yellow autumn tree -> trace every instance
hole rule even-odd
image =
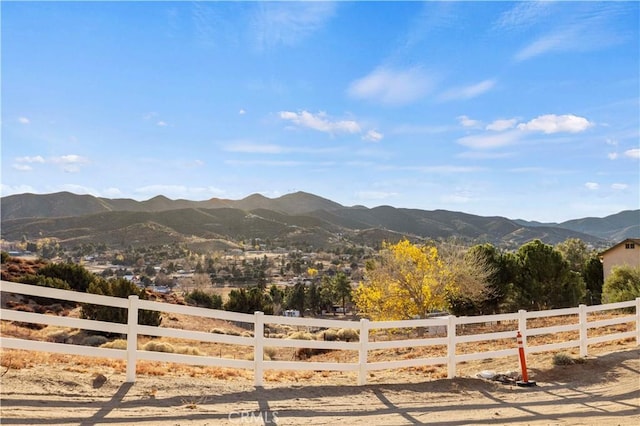
[[[458,293],[453,281],[453,275],[439,257],[437,247],[415,245],[406,240],[393,244],[385,243],[379,257],[367,264],[363,280],[355,291],[354,300],[361,313],[373,320],[395,320],[417,318],[424,318],[431,312],[448,308],[448,296]]]

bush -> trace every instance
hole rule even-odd
[[[115,339],[115,340],[107,342],[99,346],[102,348],[116,349],[125,350],[127,349],[127,340],[123,339]]]
[[[330,341],[334,341],[338,340],[338,335],[336,330],[332,329],[328,329],[318,333],[316,336],[318,340]]]
[[[138,295],[140,299],[146,300],[147,296],[145,292],[129,281],[125,279],[119,279],[107,281],[100,278],[89,286],[86,292],[90,293],[116,297],[126,298],[131,295]],[[127,309],[99,305],[87,304],[83,304],[82,309],[82,317],[87,319],[110,322],[125,323],[128,321]],[[138,324],[154,326],[158,326],[161,321],[161,312],[145,310],[139,310],[138,315]]]
[[[553,355],[553,365],[557,366],[561,366],[577,364],[581,364],[585,362],[585,360],[581,358],[574,358],[569,355],[562,353],[558,353]]]
[[[142,349],[146,351],[151,351],[169,353],[174,353],[175,351],[174,346],[166,342],[150,341],[143,345]]]
[[[348,328],[344,328],[339,330],[338,329],[337,336],[339,340],[349,342],[354,341],[358,341],[359,339],[359,333],[357,330]]]
[[[611,273],[604,282],[602,298],[604,303],[612,303],[633,300],[637,297],[640,297],[640,267],[624,266],[614,267]]]
[[[220,295],[207,293],[201,290],[197,289],[185,295],[185,302],[190,305],[203,307],[211,309],[222,309],[223,304],[222,302],[222,298]]]
[[[287,336],[288,339],[305,340],[314,340],[314,339],[313,335],[307,332],[301,331],[297,331]]]
[[[107,339],[105,336],[99,335],[93,335],[86,337],[83,341],[83,345],[97,347],[102,347],[106,342],[107,344]]]

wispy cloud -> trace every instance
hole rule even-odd
[[[516,3],[514,7],[501,14],[497,21],[494,23],[494,27],[499,30],[510,30],[527,28],[538,23],[541,19],[546,17],[550,12],[550,7],[553,2],[545,1],[525,1]]]
[[[434,89],[435,81],[435,77],[427,72],[422,67],[416,67],[398,70],[384,67],[381,67],[376,69],[369,74],[352,82],[347,89],[347,94],[353,98],[367,100],[391,106],[399,106],[409,104],[421,99]]]
[[[624,153],[625,157],[631,158],[634,159],[640,159],[640,149],[636,148],[634,149],[630,149],[625,151]]]
[[[482,122],[478,120],[472,119],[465,115],[462,115],[457,117],[458,120],[460,124],[464,127],[470,128],[471,127],[478,127],[482,125]]]
[[[382,200],[397,197],[399,194],[396,192],[374,191],[360,191],[356,193],[356,198],[363,200]]]
[[[18,122],[25,125],[30,124],[30,122],[29,118],[22,116],[18,118]]]
[[[19,157],[14,160],[18,163],[45,163],[45,161],[44,157],[43,157],[39,155],[35,156],[31,156]]]
[[[29,171],[33,170],[32,164],[43,164],[47,163],[60,165],[65,172],[74,173],[79,171],[81,166],[89,163],[90,162],[88,158],[74,154],[70,154],[68,155],[58,156],[46,158],[39,155],[31,156],[17,157],[14,161],[13,168],[20,171]]]
[[[611,185],[611,189],[616,190],[623,190],[627,189],[629,185],[622,183],[614,183]]]
[[[524,61],[547,53],[592,51],[614,45],[624,40],[626,36],[615,32],[614,18],[621,15],[630,13],[627,6],[622,2],[587,2],[579,4],[581,7],[570,5],[574,13],[565,16],[559,15],[556,27],[546,32],[517,52],[514,57],[516,61]]]
[[[164,127],[168,126],[168,123],[164,121],[161,120],[156,123],[156,125],[160,127]]]
[[[457,140],[458,143],[464,146],[475,149],[489,149],[498,148],[511,145],[515,143],[521,139],[523,135],[522,131],[514,130],[501,133],[494,133],[473,135],[462,137]]]
[[[513,128],[516,124],[518,120],[514,118],[510,119],[498,119],[489,124],[484,128],[487,130],[496,131],[501,132]]]
[[[484,80],[478,83],[466,86],[451,89],[445,92],[439,96],[440,100],[446,101],[457,100],[465,100],[474,98],[491,90],[495,85],[495,80]]]
[[[331,2],[258,2],[253,17],[253,29],[258,49],[263,50],[272,48],[279,45],[290,46],[295,46],[315,32],[322,28],[335,14],[336,4]]]
[[[373,130],[369,130],[365,135],[363,135],[362,139],[373,142],[378,142],[383,139],[384,135],[381,133],[377,131]]]
[[[288,152],[287,148],[283,146],[274,144],[267,144],[247,143],[241,142],[239,143],[232,143],[224,147],[224,150],[228,152],[234,152],[256,154],[279,154],[283,153]]]
[[[522,123],[518,125],[518,129],[528,131],[538,131],[547,134],[562,132],[575,133],[583,132],[594,125],[591,122],[585,118],[569,114],[570,115],[564,115],[546,114],[533,119],[526,123]]]
[[[347,133],[352,134],[361,132],[361,126],[354,120],[330,120],[325,112],[321,112],[314,114],[307,111],[296,112],[286,111],[281,111],[278,114],[281,119],[289,121],[300,127],[304,127],[333,135],[337,133]]]
[[[587,182],[583,185],[589,190],[597,190],[601,187],[600,186],[598,183],[594,182]]]

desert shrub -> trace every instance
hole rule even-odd
[[[211,333],[218,334],[227,334],[226,330],[221,328],[214,328],[208,331]]]
[[[332,329],[328,329],[320,332],[316,335],[318,341],[319,340],[330,341],[334,341],[338,340],[338,335],[336,330]]]
[[[115,349],[126,350],[127,348],[127,340],[123,339],[117,339],[110,341],[99,346],[103,348]]]
[[[150,351],[170,353],[176,352],[174,346],[166,342],[150,341],[143,345],[142,349],[146,351]]]
[[[201,356],[205,355],[199,348],[191,346],[185,346],[181,347],[176,347],[175,352],[179,354],[190,355]],[[167,351],[162,351],[165,352]]]
[[[92,336],[87,336],[83,341],[83,345],[97,347],[101,346],[106,343],[108,339],[104,336],[100,335],[90,335]]]
[[[305,340],[315,340],[312,334],[308,332],[302,331],[297,331],[287,336],[288,339]]]
[[[277,351],[276,348],[272,347],[264,347],[264,354],[265,360],[275,360],[276,358]]]
[[[357,330],[349,328],[342,328],[344,329],[339,329],[337,332],[337,337],[339,340],[348,342],[355,341],[359,340],[359,333]]]
[[[197,289],[191,292],[186,294],[184,298],[185,302],[189,305],[198,306],[213,309],[221,309],[223,305],[222,298],[220,295],[207,293],[201,290]]]
[[[0,260],[2,264],[6,263],[6,262],[9,258],[10,257],[8,252],[2,251],[0,254]]]
[[[563,366],[567,365],[580,364],[585,362],[585,360],[581,358],[575,358],[563,353],[554,354],[552,362],[556,366]]]
[[[70,335],[69,330],[64,329],[62,330],[54,330],[46,334],[46,339],[49,341],[56,343],[65,343],[70,337]]]

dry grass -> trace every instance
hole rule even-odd
[[[126,361],[26,351],[1,349],[0,365],[6,369],[19,369],[42,365],[63,365],[67,370],[97,373],[108,371],[123,373],[126,369]],[[147,350],[231,359],[253,359],[253,347],[170,338],[154,338],[139,335],[138,347]],[[209,377],[220,380],[252,380],[253,371],[146,361],[138,361],[137,374],[155,376]],[[98,343],[103,339],[81,330],[50,326],[37,330],[7,321],[0,321],[0,331],[3,336],[23,339],[78,344]],[[491,351],[515,347],[517,322],[506,321],[498,323],[459,326],[456,332],[460,335],[506,331],[513,331],[514,339],[507,339],[457,344],[456,354]],[[279,360],[307,359],[318,362],[356,363],[358,359],[358,351],[326,350],[301,351],[295,348],[269,347],[264,350],[264,359]],[[251,331],[226,321],[176,314],[164,317],[161,326],[173,328],[236,335],[252,335]],[[315,340],[358,341],[357,331],[350,329],[329,329],[312,334],[303,327],[276,326],[270,324],[268,330],[269,337]],[[438,365],[369,372],[370,382],[401,382],[407,378],[431,380],[447,377],[446,365]],[[446,355],[446,345],[437,345],[368,351],[368,362],[377,362],[407,359],[441,357]],[[265,371],[266,382],[295,382],[313,379],[328,382],[339,380],[355,381],[356,373],[300,371],[277,371]],[[516,356],[457,364],[459,374],[475,375],[481,369],[516,370],[520,367]],[[534,346],[579,339],[578,331],[528,337],[528,346]],[[370,341],[417,338],[417,330],[371,330]],[[588,346],[590,355],[633,347],[636,339],[630,338]],[[529,320],[526,327],[535,328],[578,323],[577,315]],[[635,322],[588,330],[589,337],[635,330]],[[529,355],[529,366],[554,366],[553,351]],[[126,349],[126,339],[112,339],[99,345],[107,348]],[[589,314],[590,321],[617,317],[621,312]],[[564,351],[567,357],[579,358],[579,348]],[[70,316],[78,316],[77,310],[71,312]]]

